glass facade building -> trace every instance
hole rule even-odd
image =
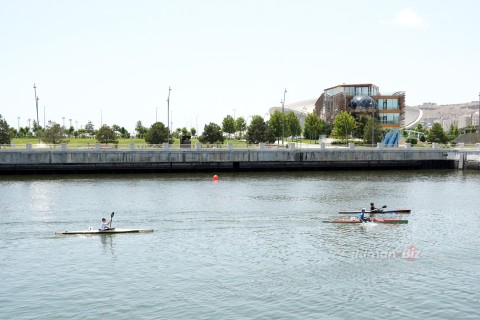
[[[325,121],[333,123],[333,120],[337,114],[343,111],[348,111],[355,115],[368,114],[376,117],[383,128],[400,128],[404,127],[405,117],[405,92],[400,91],[390,94],[382,94],[377,86],[370,84],[345,84],[325,89],[322,94],[315,103],[315,113]]]

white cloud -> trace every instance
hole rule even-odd
[[[426,27],[426,23],[423,18],[419,16],[416,12],[409,8],[405,8],[397,13],[393,20],[390,23],[397,26],[415,28],[421,28]]]

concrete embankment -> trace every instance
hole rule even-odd
[[[145,172],[211,172],[230,171],[234,172],[249,171],[342,170],[369,169],[465,169],[467,162],[467,158],[459,155],[459,151],[447,149],[424,149],[420,150],[395,148],[389,149],[284,149],[280,150],[238,149],[227,149],[129,150],[0,150],[0,173],[7,174],[64,173]]]

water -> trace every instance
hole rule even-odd
[[[219,182],[213,182],[211,174],[1,177],[0,254],[0,314],[2,319],[97,319],[102,317],[120,319],[364,319],[378,318],[399,319],[478,319],[480,315],[479,203],[480,173],[455,171],[322,172],[288,173],[221,174]],[[321,220],[338,217],[337,211],[367,207],[371,201],[393,208],[412,208],[407,225],[347,225],[325,224]],[[155,228],[154,233],[101,236],[55,236],[56,231],[98,228],[102,216],[107,218],[115,211],[113,226],[132,228]]]

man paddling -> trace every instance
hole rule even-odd
[[[361,222],[365,222],[365,223],[369,221],[370,221],[370,219],[365,217],[365,213],[366,209],[364,208],[362,208],[362,211],[359,217],[359,218]]]
[[[98,230],[103,231],[111,230],[112,228],[111,229],[111,224],[112,220],[111,220],[107,223],[105,218],[102,218],[101,225],[100,224],[100,229]]]

